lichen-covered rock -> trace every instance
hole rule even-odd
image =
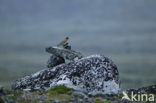
[[[21,90],[25,89],[38,90],[43,90],[47,89],[52,88],[57,85],[65,85],[70,88],[72,88],[75,90],[79,90],[93,95],[97,93],[108,94],[118,94],[120,90],[120,81],[119,74],[117,68],[117,66],[108,58],[101,55],[93,55],[91,56],[76,60],[77,61],[71,61],[68,63],[61,64],[55,67],[48,69],[43,70],[29,76],[27,76],[18,80],[13,83],[12,88],[14,90]]]
[[[138,93],[145,94],[156,94],[156,85],[150,85],[152,86],[143,87],[136,89],[129,89],[125,91],[129,94],[131,94],[133,92],[135,94],[140,94]]]

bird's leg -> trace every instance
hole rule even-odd
[[[68,42],[64,44],[63,47],[65,49],[71,50],[71,44],[70,46]]]

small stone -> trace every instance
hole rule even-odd
[[[52,55],[48,61],[47,63],[47,67],[50,68],[54,67],[63,63],[65,63],[65,62],[64,58],[54,55]]]
[[[80,52],[76,52],[76,51],[62,48],[58,47],[48,47],[44,50],[47,52],[56,56],[61,57],[63,58],[71,61],[75,59],[76,58],[77,58],[81,59],[83,56]]]

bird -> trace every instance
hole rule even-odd
[[[69,39],[69,37],[66,37],[65,39],[58,44],[56,45],[58,46],[62,46],[67,43],[67,42]]]

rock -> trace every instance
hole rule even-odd
[[[81,59],[83,57],[81,53],[79,52],[77,52],[73,50],[71,50],[71,45],[68,45],[70,44],[66,41],[70,38],[68,37],[66,37],[65,40],[64,40],[57,45],[57,46],[48,47],[44,50],[47,52],[51,54],[52,54],[52,55],[48,61],[47,63],[47,67],[50,68],[51,68],[60,64],[65,63],[65,60],[71,60],[69,61],[76,59]]]
[[[60,64],[65,63],[65,62],[64,58],[54,55],[52,55],[48,61],[47,63],[47,67],[50,68],[51,68]]]
[[[83,98],[84,99],[88,98],[88,96],[82,92],[76,91],[72,93],[72,95],[77,96],[79,96],[79,98]]]
[[[118,94],[120,90],[120,81],[119,74],[117,68],[117,66],[108,58],[101,55],[94,55],[87,57],[73,61],[71,61],[68,63],[61,64],[52,68],[43,70],[31,75],[19,79],[13,83],[12,88],[14,90],[21,90],[25,89],[38,90],[44,90],[52,88],[57,85],[66,85],[66,86],[75,90],[83,91],[84,92],[90,94],[95,95],[99,93],[106,94]]]
[[[0,96],[7,94],[5,93],[7,92],[5,92],[3,87],[0,87]]]
[[[141,94],[139,93],[144,94],[156,94],[156,85],[150,85],[152,86],[143,87],[136,89],[128,89],[127,92],[129,94],[131,94],[132,91],[134,94]]]
[[[46,53],[47,52],[56,56],[58,56],[68,60],[74,60],[76,58],[80,59],[84,56],[79,52],[76,52],[76,51],[63,48],[57,47],[47,47],[46,49]]]

